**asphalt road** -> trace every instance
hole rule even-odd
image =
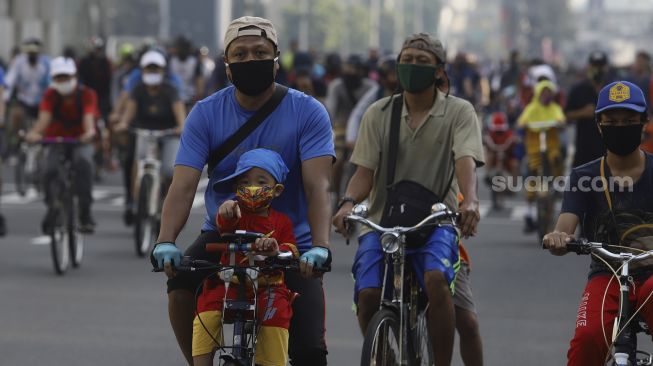
[[[47,242],[38,233],[44,206],[38,197],[19,198],[9,184],[5,185],[0,209],[7,218],[9,234],[0,241],[0,365],[121,365],[182,365],[183,361],[168,323],[164,275],[151,273],[148,260],[136,257],[130,230],[121,221],[122,209],[118,176],[110,176],[96,188],[95,216],[99,224],[96,234],[87,238],[83,266],[60,277],[54,274]],[[539,249],[534,236],[523,236],[521,229],[525,206],[520,197],[512,197],[507,209],[501,212],[488,211],[487,192],[483,189],[482,219],[478,236],[464,242],[472,258],[472,279],[484,343],[486,365],[561,365],[565,363],[567,346],[573,331],[577,304],[586,278],[589,258],[576,256],[554,257]],[[349,271],[357,244],[346,246],[343,240],[333,236],[334,270],[325,277],[327,305],[327,332],[330,365],[357,365],[362,341],[351,306],[352,281]],[[203,213],[200,195],[179,242],[182,247],[191,242],[198,232]],[[454,365],[463,365],[456,354]],[[650,341],[642,347],[650,350]]]

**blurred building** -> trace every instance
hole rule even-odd
[[[181,34],[191,39],[197,44],[207,45],[212,51],[219,47],[227,25],[234,16],[259,14],[266,0],[114,0],[109,1],[95,0],[0,0],[0,57],[8,60],[12,49],[27,37],[38,37],[43,40],[45,52],[52,55],[60,54],[65,46],[72,46],[80,52],[89,37],[96,35],[114,39],[131,41],[151,37],[161,40],[169,40]]]
[[[632,62],[637,50],[643,50],[653,53],[653,38],[651,34],[653,30],[653,1],[646,0],[613,1],[599,0],[588,0],[575,10],[574,18],[577,19],[577,37],[570,52],[582,61],[586,59],[588,52],[598,49],[608,52],[611,56],[611,61],[617,65],[625,65]]]

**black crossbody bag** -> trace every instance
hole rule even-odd
[[[393,100],[389,138],[387,180],[387,196],[380,224],[384,227],[393,227],[398,226],[409,227],[415,225],[431,214],[432,205],[443,201],[451,186],[455,173],[453,168],[443,195],[439,196],[419,183],[409,180],[402,180],[398,182],[394,182],[397,159],[403,97],[400,95]],[[433,227],[411,233],[407,237],[407,244],[410,248],[423,245],[431,234]]]
[[[288,87],[276,83],[274,92],[268,101],[258,110],[232,135],[211,154],[208,161],[208,176],[210,177],[214,168],[248,136],[274,111],[284,98],[288,91]]]

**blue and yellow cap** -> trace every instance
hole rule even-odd
[[[281,156],[277,153],[268,149],[260,148],[248,151],[240,156],[234,173],[217,181],[213,186],[213,190],[218,190],[220,185],[230,181],[255,167],[262,169],[270,173],[277,183],[281,184],[284,182],[289,171]]]
[[[609,84],[602,89],[599,93],[597,107],[596,105],[595,114],[598,114],[607,110],[614,109],[627,109],[635,111],[639,113],[643,113],[647,111],[647,106],[646,99],[642,90],[636,85],[627,81],[618,81]]]

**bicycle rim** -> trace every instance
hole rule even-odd
[[[69,197],[67,200],[67,220],[66,224],[68,236],[68,244],[69,244],[72,262],[73,267],[76,268],[80,266],[83,254],[83,235],[79,231],[76,224],[76,214],[75,205],[73,199]]]
[[[154,239],[154,234],[155,226],[152,218],[149,214],[150,199],[153,180],[150,175],[144,175],[140,184],[137,209],[135,224],[134,228],[135,232],[135,242],[137,255],[142,257],[148,253],[150,246]]]
[[[26,161],[25,153],[19,150],[17,158],[17,163],[14,170],[14,175],[15,185],[17,193],[21,196],[25,196],[27,191],[27,187],[25,167],[25,159]]]
[[[537,202],[537,219],[538,233],[540,240],[538,243],[540,243],[543,236],[549,232],[551,219],[552,207],[552,198],[548,196],[546,197],[538,197]]]
[[[372,318],[369,324],[365,335],[361,358],[361,366],[397,366],[401,365],[399,357],[400,353],[399,330],[399,320],[397,315],[392,311],[388,309],[380,309]]]
[[[69,264],[70,256],[68,242],[68,234],[63,227],[56,227],[51,235],[51,251],[55,272],[60,275],[64,274],[67,269]]]
[[[428,307],[418,315],[416,324],[412,330],[412,335],[414,352],[412,352],[413,358],[413,366],[432,366],[434,363],[433,349],[428,331],[427,322],[427,313]]]

